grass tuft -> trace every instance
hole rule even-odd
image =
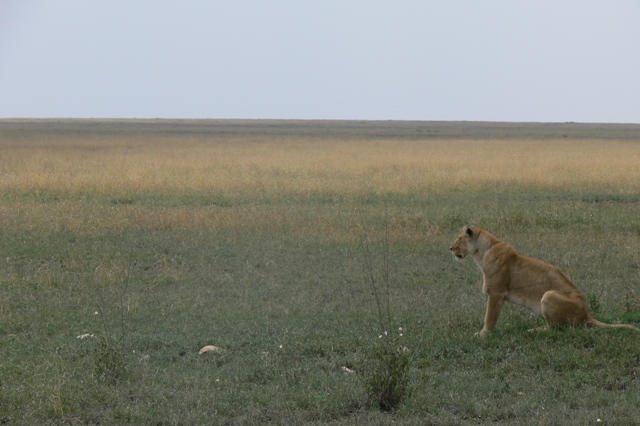
[[[96,378],[101,381],[114,385],[125,376],[126,370],[126,365],[123,341],[115,339],[108,337],[100,337],[95,339],[95,344],[92,355],[95,371]]]
[[[411,352],[405,344],[403,328],[399,327],[397,332],[385,330],[378,338],[378,342],[374,342],[370,357],[369,366],[365,378],[365,388],[369,404],[382,410],[388,412],[397,410],[410,395],[410,384]]]

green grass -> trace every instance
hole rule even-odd
[[[640,235],[637,193],[620,193],[610,188],[550,188],[503,183],[482,190],[458,188],[432,194],[418,191],[354,193],[335,191],[298,192],[184,193],[169,191],[112,193],[66,191],[56,194],[15,189],[0,192],[0,424],[138,424],[161,425],[226,424],[511,424],[534,425],[635,424],[640,400],[640,335],[628,330],[581,328],[535,334],[525,331],[543,324],[520,307],[506,305],[494,335],[483,340],[473,336],[482,326],[485,305],[480,274],[473,262],[455,262],[447,249],[462,225],[479,224],[525,253],[557,265],[585,293],[599,320],[640,324]],[[381,330],[375,298],[367,281],[362,229],[367,229],[373,268],[378,268],[388,249],[390,323],[403,328],[403,343],[411,352],[409,391],[393,413],[383,412],[370,402],[366,382]],[[224,351],[198,355],[199,348],[214,344]]]
[[[172,228],[89,234],[59,232],[4,230],[0,242],[2,253],[1,381],[0,417],[7,423],[30,423],[43,419],[55,423],[205,424],[210,423],[376,423],[455,424],[459,423],[586,424],[600,418],[613,425],[633,421],[638,410],[639,337],[629,331],[582,329],[536,335],[524,331],[541,323],[517,307],[507,306],[495,336],[483,342],[472,336],[481,327],[484,305],[475,264],[453,263],[447,246],[461,223],[480,223],[513,241],[522,252],[538,255],[561,266],[588,296],[597,300],[604,319],[612,321],[624,313],[628,286],[638,291],[638,233],[634,231],[635,206],[585,202],[583,194],[559,193],[511,195],[510,206],[502,207],[501,194],[466,194],[424,197],[373,198],[361,204],[373,235],[378,230],[378,256],[382,239],[385,203],[394,237],[389,242],[392,311],[396,322],[403,325],[412,354],[411,395],[392,416],[368,407],[362,374],[379,333],[375,302],[361,269],[365,258],[360,243],[310,238],[282,225],[258,234]],[[289,200],[287,207],[309,217],[318,211],[314,200]],[[212,343],[225,349],[221,354],[197,355],[198,348]],[[348,218],[351,204],[333,204],[331,209]],[[113,366],[118,373],[103,380],[101,366]],[[640,321],[640,314],[625,314],[625,321]],[[81,334],[95,334],[93,338],[77,339]],[[282,206],[266,206],[277,214]],[[357,372],[343,373],[343,365]]]

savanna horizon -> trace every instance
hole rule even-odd
[[[485,303],[475,265],[453,263],[448,246],[463,225],[480,225],[525,254],[556,264],[583,291],[596,318],[609,322],[640,323],[640,221],[640,125],[242,120],[0,120],[0,422],[171,424],[249,423],[378,424],[542,424],[631,423],[637,419],[640,365],[637,336],[622,331],[582,329],[533,334],[525,331],[543,324],[518,307],[506,306],[492,338],[481,342],[472,336],[482,323]],[[373,277],[389,274],[392,317],[411,351],[410,394],[392,417],[367,405],[362,381],[370,365],[370,349],[380,336],[374,300],[366,283],[364,241],[369,244]],[[198,348],[212,343],[225,351],[198,356]],[[119,373],[105,380],[104,370]]]

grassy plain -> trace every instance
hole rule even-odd
[[[157,120],[0,120],[0,423],[19,424],[547,424],[635,424],[640,416],[640,336],[628,330],[580,329],[538,334],[524,332],[542,323],[517,306],[506,306],[494,337],[480,341],[472,335],[482,326],[485,299],[480,290],[481,277],[473,263],[454,263],[447,247],[463,224],[478,224],[515,245],[520,252],[555,263],[583,290],[599,320],[640,323],[640,125],[621,125],[404,122]],[[392,317],[411,353],[410,395],[395,413],[384,413],[367,404],[363,381],[379,334],[375,301],[368,283],[363,241],[368,241],[377,277],[389,272]],[[224,351],[198,355],[198,348],[212,343]],[[389,271],[378,267],[388,252]]]

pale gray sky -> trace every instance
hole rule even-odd
[[[640,0],[507,1],[255,0],[166,1],[156,0],[0,0],[0,117],[245,118],[470,120],[516,121],[640,122]]]

